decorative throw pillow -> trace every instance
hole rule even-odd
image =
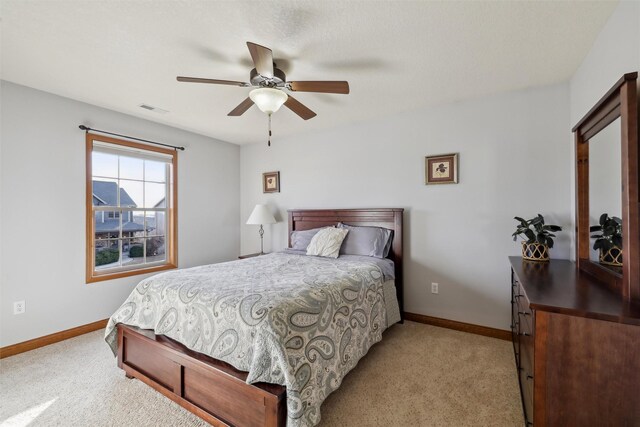
[[[380,227],[364,226],[355,226],[339,223],[337,228],[344,228],[350,230],[341,248],[340,254],[357,255],[361,255],[382,258],[386,258],[390,251],[392,239],[392,231],[388,229]]]
[[[315,234],[307,248],[307,255],[311,255],[324,257],[337,258],[339,255],[341,245],[349,230],[342,228],[326,228],[321,230]]]
[[[306,250],[312,239],[318,232],[324,228],[330,228],[334,226],[328,227],[323,227],[306,230],[298,231],[291,231],[291,249],[298,250]]]

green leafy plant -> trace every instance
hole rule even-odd
[[[599,225],[591,226],[589,231],[596,234],[591,234],[591,238],[596,239],[593,246],[594,251],[601,249],[607,251],[614,246],[622,249],[623,240],[622,237],[622,220],[616,216],[609,217],[607,213],[603,213],[599,219]]]
[[[538,243],[552,248],[554,244],[553,238],[557,236],[553,233],[562,230],[561,226],[545,224],[544,218],[540,213],[536,217],[526,220],[520,217],[514,217],[519,223],[515,231],[512,235],[515,242],[519,235],[527,244]]]
[[[95,259],[95,266],[99,266],[119,261],[119,249],[114,249],[108,248],[110,249],[104,249],[96,252]]]
[[[132,245],[129,250],[129,257],[133,258],[142,257],[143,257],[143,245]]]

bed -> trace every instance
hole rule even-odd
[[[381,337],[383,331],[402,316],[402,209],[289,210],[289,233],[342,223],[353,225],[383,227],[393,231],[393,242],[387,260],[373,260],[343,257],[334,260],[303,256],[289,251],[243,260],[164,273],[142,281],[123,305],[110,320],[105,337],[116,353],[119,366],[129,378],[137,378],[213,425],[262,426],[314,426],[320,421],[320,405],[331,392],[338,388],[343,378]],[[395,300],[398,318],[391,319],[390,300]],[[206,287],[207,282],[215,279],[215,288]]]

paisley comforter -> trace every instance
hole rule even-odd
[[[372,345],[380,341],[387,322],[381,269],[373,262],[300,256],[286,253],[276,253],[249,259],[167,272],[143,280],[111,318],[104,337],[115,353],[117,345],[116,324],[122,323],[152,330],[178,341],[193,350],[227,362],[237,369],[248,372],[247,383],[266,382],[287,386],[288,426],[316,426],[320,420],[320,406],[329,394],[338,388],[345,376],[367,352]]]

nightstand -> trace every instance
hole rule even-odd
[[[244,259],[258,256],[262,255],[266,255],[266,253],[262,254],[258,253],[254,253],[250,254],[242,255],[238,256],[238,259]]]

